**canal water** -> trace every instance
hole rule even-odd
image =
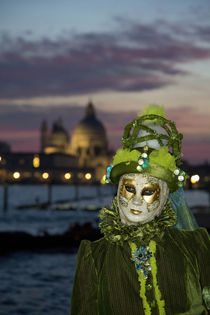
[[[74,276],[77,250],[70,254],[58,253],[40,253],[20,252],[14,253],[0,257],[0,314],[6,315],[10,314],[15,315],[43,315],[41,314],[60,315],[69,314],[70,304],[70,300]],[[75,211],[69,211],[53,210],[53,206],[46,210],[18,209],[16,208],[22,205],[30,205],[38,203],[46,202],[48,197],[48,190],[47,186],[20,186],[10,186],[8,190],[9,199],[8,212],[3,212],[3,187],[0,186],[0,231],[23,231],[28,232],[34,235],[39,235],[45,232],[52,234],[61,233],[65,232],[72,224],[79,223],[90,222],[96,226],[98,221],[98,211],[84,211],[85,206],[109,206],[113,197],[113,189],[110,185],[100,187],[92,186],[83,186],[77,187],[78,192],[74,186],[52,186],[52,205],[63,200],[69,200],[78,209]],[[202,191],[186,191],[186,196],[189,206],[208,205],[208,194]],[[78,200],[73,199],[79,196]]]

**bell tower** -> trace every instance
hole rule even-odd
[[[44,120],[43,121],[41,124],[41,129],[40,127],[41,131],[40,129],[41,133],[41,137],[40,141],[41,145],[41,152],[44,152],[44,150],[48,143],[48,127],[47,122],[48,121]]]

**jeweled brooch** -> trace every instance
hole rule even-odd
[[[150,261],[151,256],[152,258],[152,252],[149,251],[149,246],[146,247],[142,246],[141,247],[136,249],[132,254],[131,259],[134,264],[135,262],[135,266],[137,270],[141,270],[139,271],[144,274],[144,278],[146,279],[148,278],[148,274],[151,270]]]

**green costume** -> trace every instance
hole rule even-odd
[[[178,132],[174,123],[166,119],[162,108],[152,106],[143,114],[126,126],[122,140],[123,146],[115,155],[113,165],[107,168],[107,176],[106,181],[117,184],[124,174],[138,174],[136,178],[149,176],[151,183],[151,177],[162,180],[168,188],[170,195],[163,193],[167,201],[159,213],[150,220],[141,223],[127,220],[123,221],[118,207],[119,200],[124,203],[122,210],[140,217],[147,207],[145,199],[150,206],[154,203],[154,207],[149,209],[151,213],[158,207],[161,191],[157,183],[152,186],[143,190],[138,190],[134,184],[122,184],[118,193],[121,197],[121,187],[128,190],[122,199],[114,199],[112,209],[102,209],[100,214],[101,222],[99,226],[104,237],[96,242],[82,241],[78,254],[76,272],[71,303],[71,315],[166,315],[200,315],[209,314],[210,306],[210,242],[208,234],[205,229],[197,227],[186,206],[182,192],[182,188],[187,177],[185,173],[177,167],[180,165],[182,135]],[[142,198],[143,206],[138,207],[134,205],[135,198]],[[148,198],[155,195],[155,188],[158,195],[156,202]],[[133,202],[130,208],[126,204],[127,200]],[[174,227],[177,221],[176,212],[178,217],[177,227]]]
[[[170,227],[174,222],[166,215],[171,213],[174,210],[169,209],[170,211],[163,212],[156,220],[156,226],[151,227],[158,232],[150,235],[140,228],[136,229],[136,226],[128,227],[138,231],[131,240],[128,233],[119,233],[119,228],[123,223],[117,224],[115,215],[111,220],[108,213],[104,213],[104,227],[107,220],[109,221],[112,233],[116,236],[114,240],[109,239],[109,232],[105,233],[105,237],[95,242],[86,241],[82,241],[78,254],[77,262],[77,266],[71,304],[71,315],[98,315],[161,314],[174,315],[189,314],[200,315],[208,314],[207,307],[209,296],[210,274],[209,270],[210,262],[210,244],[209,237],[205,229],[201,228],[192,231],[188,231]],[[137,246],[148,245],[153,241],[156,246],[154,257],[156,266],[152,266],[152,269],[156,269],[156,274],[152,271],[148,278],[147,283],[139,281],[135,266],[132,262],[130,242],[134,242]],[[150,228],[151,224],[149,222],[146,228]],[[142,237],[137,237],[138,233]],[[161,234],[159,229],[161,225]],[[143,291],[143,299],[141,296]]]

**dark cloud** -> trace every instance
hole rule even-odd
[[[210,26],[197,26],[195,29],[195,36],[196,34],[198,38],[208,43],[210,43]]]
[[[5,130],[12,132],[15,130],[21,131],[25,130],[28,131],[39,130],[41,124],[43,120],[47,120],[49,124],[49,128],[52,124],[52,122],[60,117],[63,121],[63,125],[70,134],[80,120],[84,117],[85,113],[85,107],[77,105],[71,104],[71,106],[50,106],[44,105],[40,106],[30,105],[10,105],[0,105],[0,140],[4,134]],[[128,121],[133,120],[136,116],[136,111],[124,112],[113,112],[106,111],[96,110],[96,115],[98,119],[102,121],[108,131],[112,130],[112,132],[118,130],[122,131],[122,129]]]
[[[6,99],[56,95],[77,95],[102,91],[140,91],[154,89],[171,84],[176,80],[176,75],[186,73],[181,70],[180,64],[210,58],[210,49],[201,45],[209,40],[209,28],[202,26],[191,27],[189,32],[185,27],[183,34],[181,26],[170,25],[165,22],[149,25],[138,24],[122,20],[118,23],[122,25],[121,30],[109,33],[66,34],[55,40],[44,38],[38,41],[33,41],[22,37],[12,38],[6,34],[1,34],[0,65],[0,99]],[[193,40],[193,33],[199,40],[199,44]]]

